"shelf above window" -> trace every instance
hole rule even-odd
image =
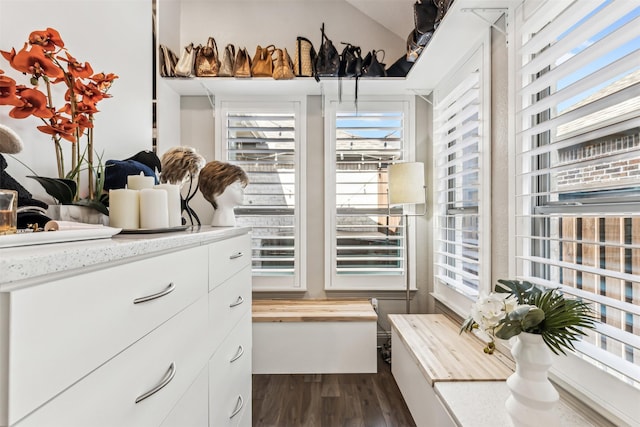
[[[492,23],[496,21],[513,2],[512,0],[455,0],[430,42],[423,51],[406,78],[387,77],[381,78],[359,78],[358,95],[428,95],[439,82],[461,63],[474,43]],[[194,78],[161,78],[177,93],[184,96],[197,96],[223,94],[246,95],[336,95],[341,84],[343,97],[349,99],[355,93],[355,78],[322,78],[318,83],[314,78],[306,77],[289,80],[275,80],[267,77],[253,78],[237,78],[198,77]],[[386,62],[389,67],[396,59],[388,58]]]

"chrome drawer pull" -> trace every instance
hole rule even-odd
[[[230,363],[232,363],[239,359],[244,354],[244,350],[242,346],[240,345],[238,348],[236,355],[230,360]]]
[[[147,302],[164,296],[167,295],[175,290],[175,286],[173,282],[171,282],[168,286],[167,288],[160,292],[146,296],[134,299],[133,303],[136,304]]]
[[[155,386],[150,390],[142,394],[136,398],[135,402],[136,404],[146,399],[159,391],[171,382],[174,377],[176,372],[175,364],[176,363],[172,362],[164,378]]]
[[[239,395],[237,400],[235,409],[234,410],[230,416],[229,419],[231,419],[233,418],[242,410],[244,403],[243,399],[241,395]]]
[[[228,306],[231,308],[236,307],[244,302],[244,298],[243,300],[242,296],[238,296],[237,300],[233,303]]]
[[[243,254],[242,252],[238,252],[236,253],[231,255],[229,258],[231,260],[239,258],[243,256]]]

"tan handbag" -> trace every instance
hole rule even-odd
[[[191,43],[185,47],[174,69],[176,76],[185,77],[192,77],[194,74],[194,66],[196,53],[198,48],[194,47],[193,43]]]
[[[251,72],[254,77],[272,77],[273,73],[273,54],[275,50],[275,46],[271,45],[264,48],[258,45],[253,59],[251,68]]]
[[[218,74],[219,77],[233,77],[234,73],[235,52],[235,48],[233,44],[228,44],[225,48],[223,56]]]
[[[165,45],[159,44],[159,57],[160,73],[161,77],[175,77],[175,67],[179,59],[175,53]]]
[[[242,49],[238,49],[234,64],[234,71],[233,73],[234,77],[251,77],[251,60],[245,48],[240,48]]]
[[[294,77],[293,68],[291,60],[285,47],[285,50],[280,49],[276,49],[276,57],[273,74],[273,78],[277,80],[288,79],[293,79]]]
[[[220,64],[217,45],[213,37],[209,37],[208,40],[207,45],[199,49],[196,55],[195,62],[195,74],[199,77],[214,77],[218,75]]]
[[[303,37],[297,37],[296,44],[296,49],[294,57],[294,67],[293,69],[296,76],[301,76],[310,77],[314,75],[313,65],[315,62],[316,53],[311,42],[307,39]]]

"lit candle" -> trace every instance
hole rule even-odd
[[[182,225],[180,187],[179,185],[167,184],[159,184],[153,188],[160,190],[164,190],[167,192],[168,200],[169,227],[176,227]]]
[[[153,188],[155,181],[155,177],[149,176],[145,176],[143,172],[141,172],[140,175],[131,175],[127,176],[127,185],[128,189],[133,190],[140,190],[148,188]]]
[[[167,191],[159,191],[152,189],[144,189],[140,190],[140,227],[144,229],[153,229],[166,228],[169,226],[168,199]]]
[[[139,229],[139,194],[138,190],[120,189],[109,190],[109,223],[111,227],[127,229]]]

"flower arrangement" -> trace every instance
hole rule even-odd
[[[0,104],[12,107],[8,115],[19,120],[32,116],[42,121],[37,130],[51,136],[55,149],[58,178],[33,176],[58,203],[88,205],[105,213],[109,213],[100,201],[104,176],[102,163],[99,158],[95,166],[93,141],[94,115],[98,112],[97,103],[112,96],[107,93],[117,76],[112,73],[94,73],[89,62],[81,63],[69,53],[58,31],[52,28],[41,31],[33,31],[21,50],[0,51],[12,68],[30,77],[30,87],[18,84],[0,69]],[[63,83],[66,87],[61,106],[54,106],[52,86]],[[87,198],[80,200],[79,193],[82,172],[86,172],[88,191]],[[67,170],[64,157],[65,150],[64,141],[70,142],[71,168]]]
[[[498,280],[495,291],[488,295],[482,295],[472,307],[471,314],[462,325],[461,332],[479,329],[488,336],[490,341],[484,349],[485,353],[492,354],[495,348],[495,337],[506,340],[523,332],[541,335],[547,346],[556,354],[566,354],[564,350],[574,350],[573,342],[586,335],[581,328],[595,329],[595,321],[592,310],[587,303],[574,299],[566,299],[560,290],[556,289],[543,290],[526,281],[506,280]]]

